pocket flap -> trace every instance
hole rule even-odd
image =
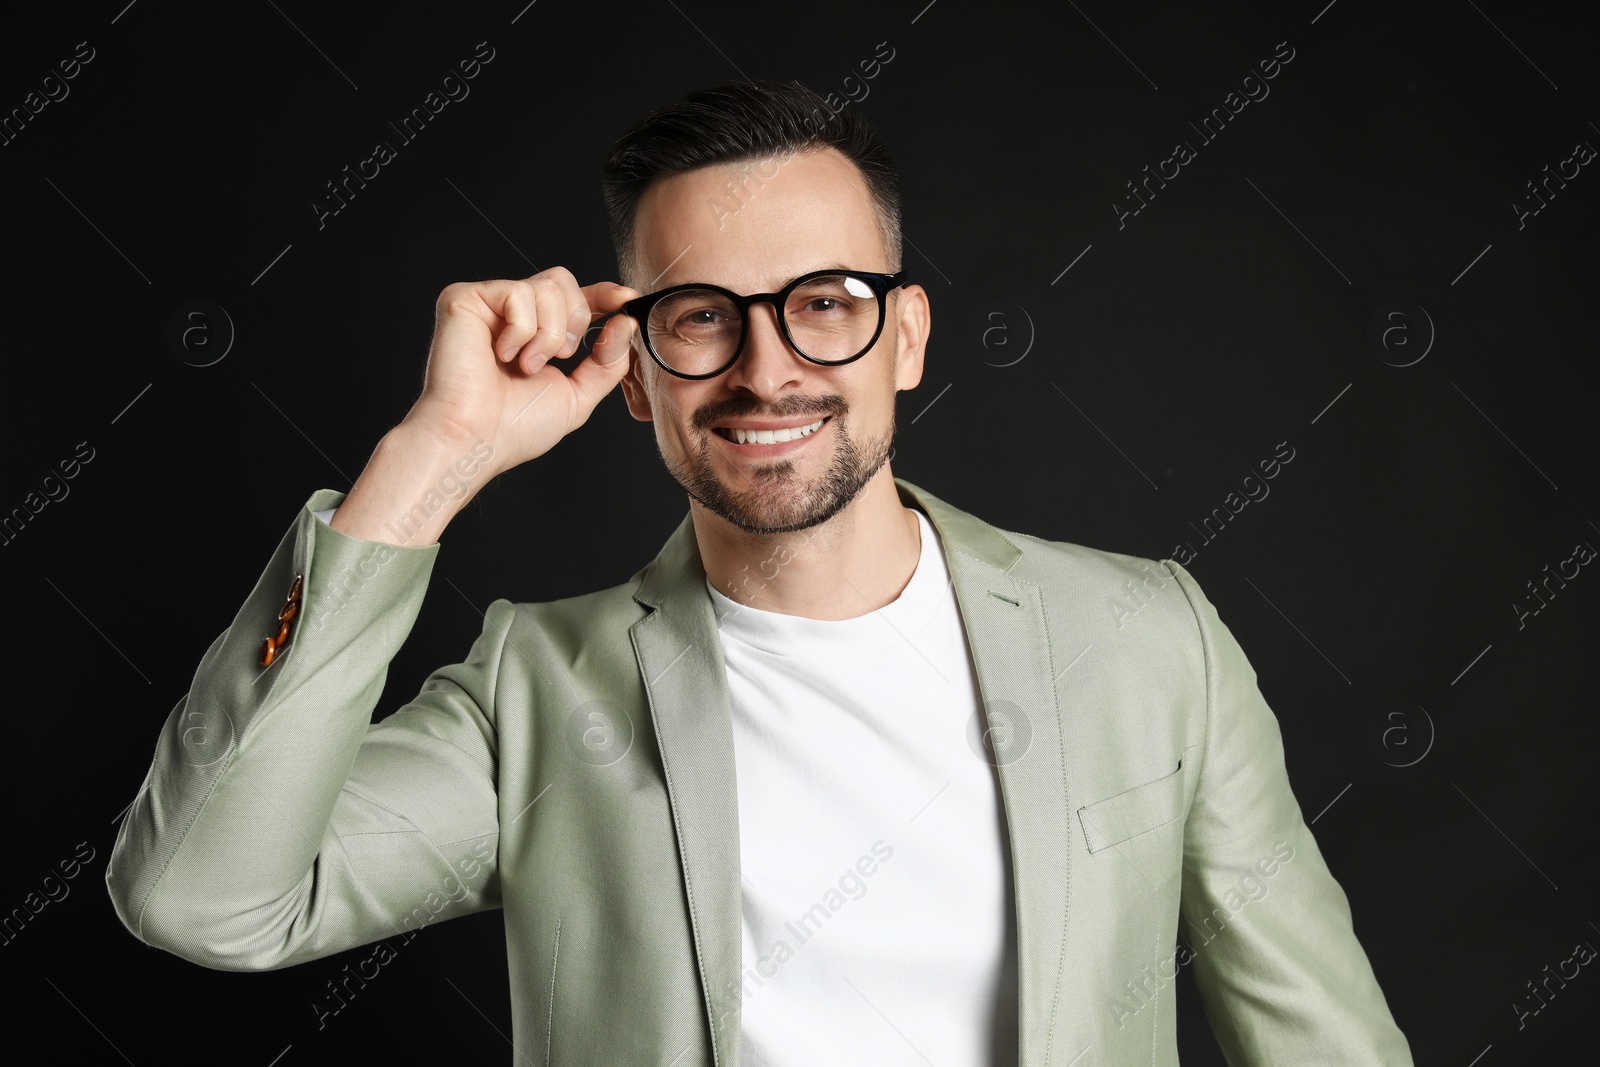
[[[1079,808],[1078,814],[1090,853],[1105,849],[1171,822],[1182,815],[1184,800],[1183,760],[1180,756],[1177,768],[1166,776]]]

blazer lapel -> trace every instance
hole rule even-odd
[[[654,609],[630,629],[660,749],[682,865],[702,985],[712,1033],[714,1063],[737,1067],[740,1033],[742,926],[741,871],[731,707],[721,642],[691,519],[686,516],[656,559],[642,573],[635,601]]]
[[[939,534],[974,663],[989,728],[987,750],[999,776],[1008,833],[1017,921],[1018,963],[1019,1052],[1023,1063],[1071,1062],[1082,1049],[1053,1049],[1052,1008],[1058,996],[1064,961],[1071,825],[1062,718],[1057,704],[1055,678],[1068,669],[1076,650],[1053,648],[1047,626],[1040,586],[1009,574],[1023,551],[994,527],[897,478],[903,501],[921,508]]]

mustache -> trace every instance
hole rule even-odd
[[[813,396],[789,395],[771,405],[764,405],[746,397],[733,397],[711,403],[697,410],[692,418],[695,429],[708,430],[717,423],[727,419],[747,417],[788,418],[799,416],[840,416],[846,412],[848,405],[841,396]]]

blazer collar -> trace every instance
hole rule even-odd
[[[951,556],[959,552],[1001,572],[1009,571],[1021,555],[1021,549],[990,525],[970,514],[953,507],[930,493],[903,479],[895,478],[894,483],[903,504],[917,508],[927,515],[940,537],[948,563]],[[692,517],[686,514],[655,559],[641,573],[634,599],[643,605],[657,609],[674,597],[697,598],[703,588],[706,575],[694,532]]]

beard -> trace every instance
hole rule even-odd
[[[840,396],[824,398],[788,397],[773,410],[760,413],[770,417],[784,418],[800,415],[830,416],[835,446],[826,471],[808,482],[800,478],[793,460],[782,458],[763,465],[747,464],[757,484],[746,491],[734,491],[715,475],[712,457],[711,426],[721,419],[757,414],[738,402],[712,405],[697,412],[693,423],[703,436],[698,451],[679,461],[661,453],[669,473],[692,498],[714,514],[748,534],[778,534],[804,530],[826,522],[852,502],[889,459],[896,426],[892,414],[886,434],[858,445],[848,434],[847,407]]]

